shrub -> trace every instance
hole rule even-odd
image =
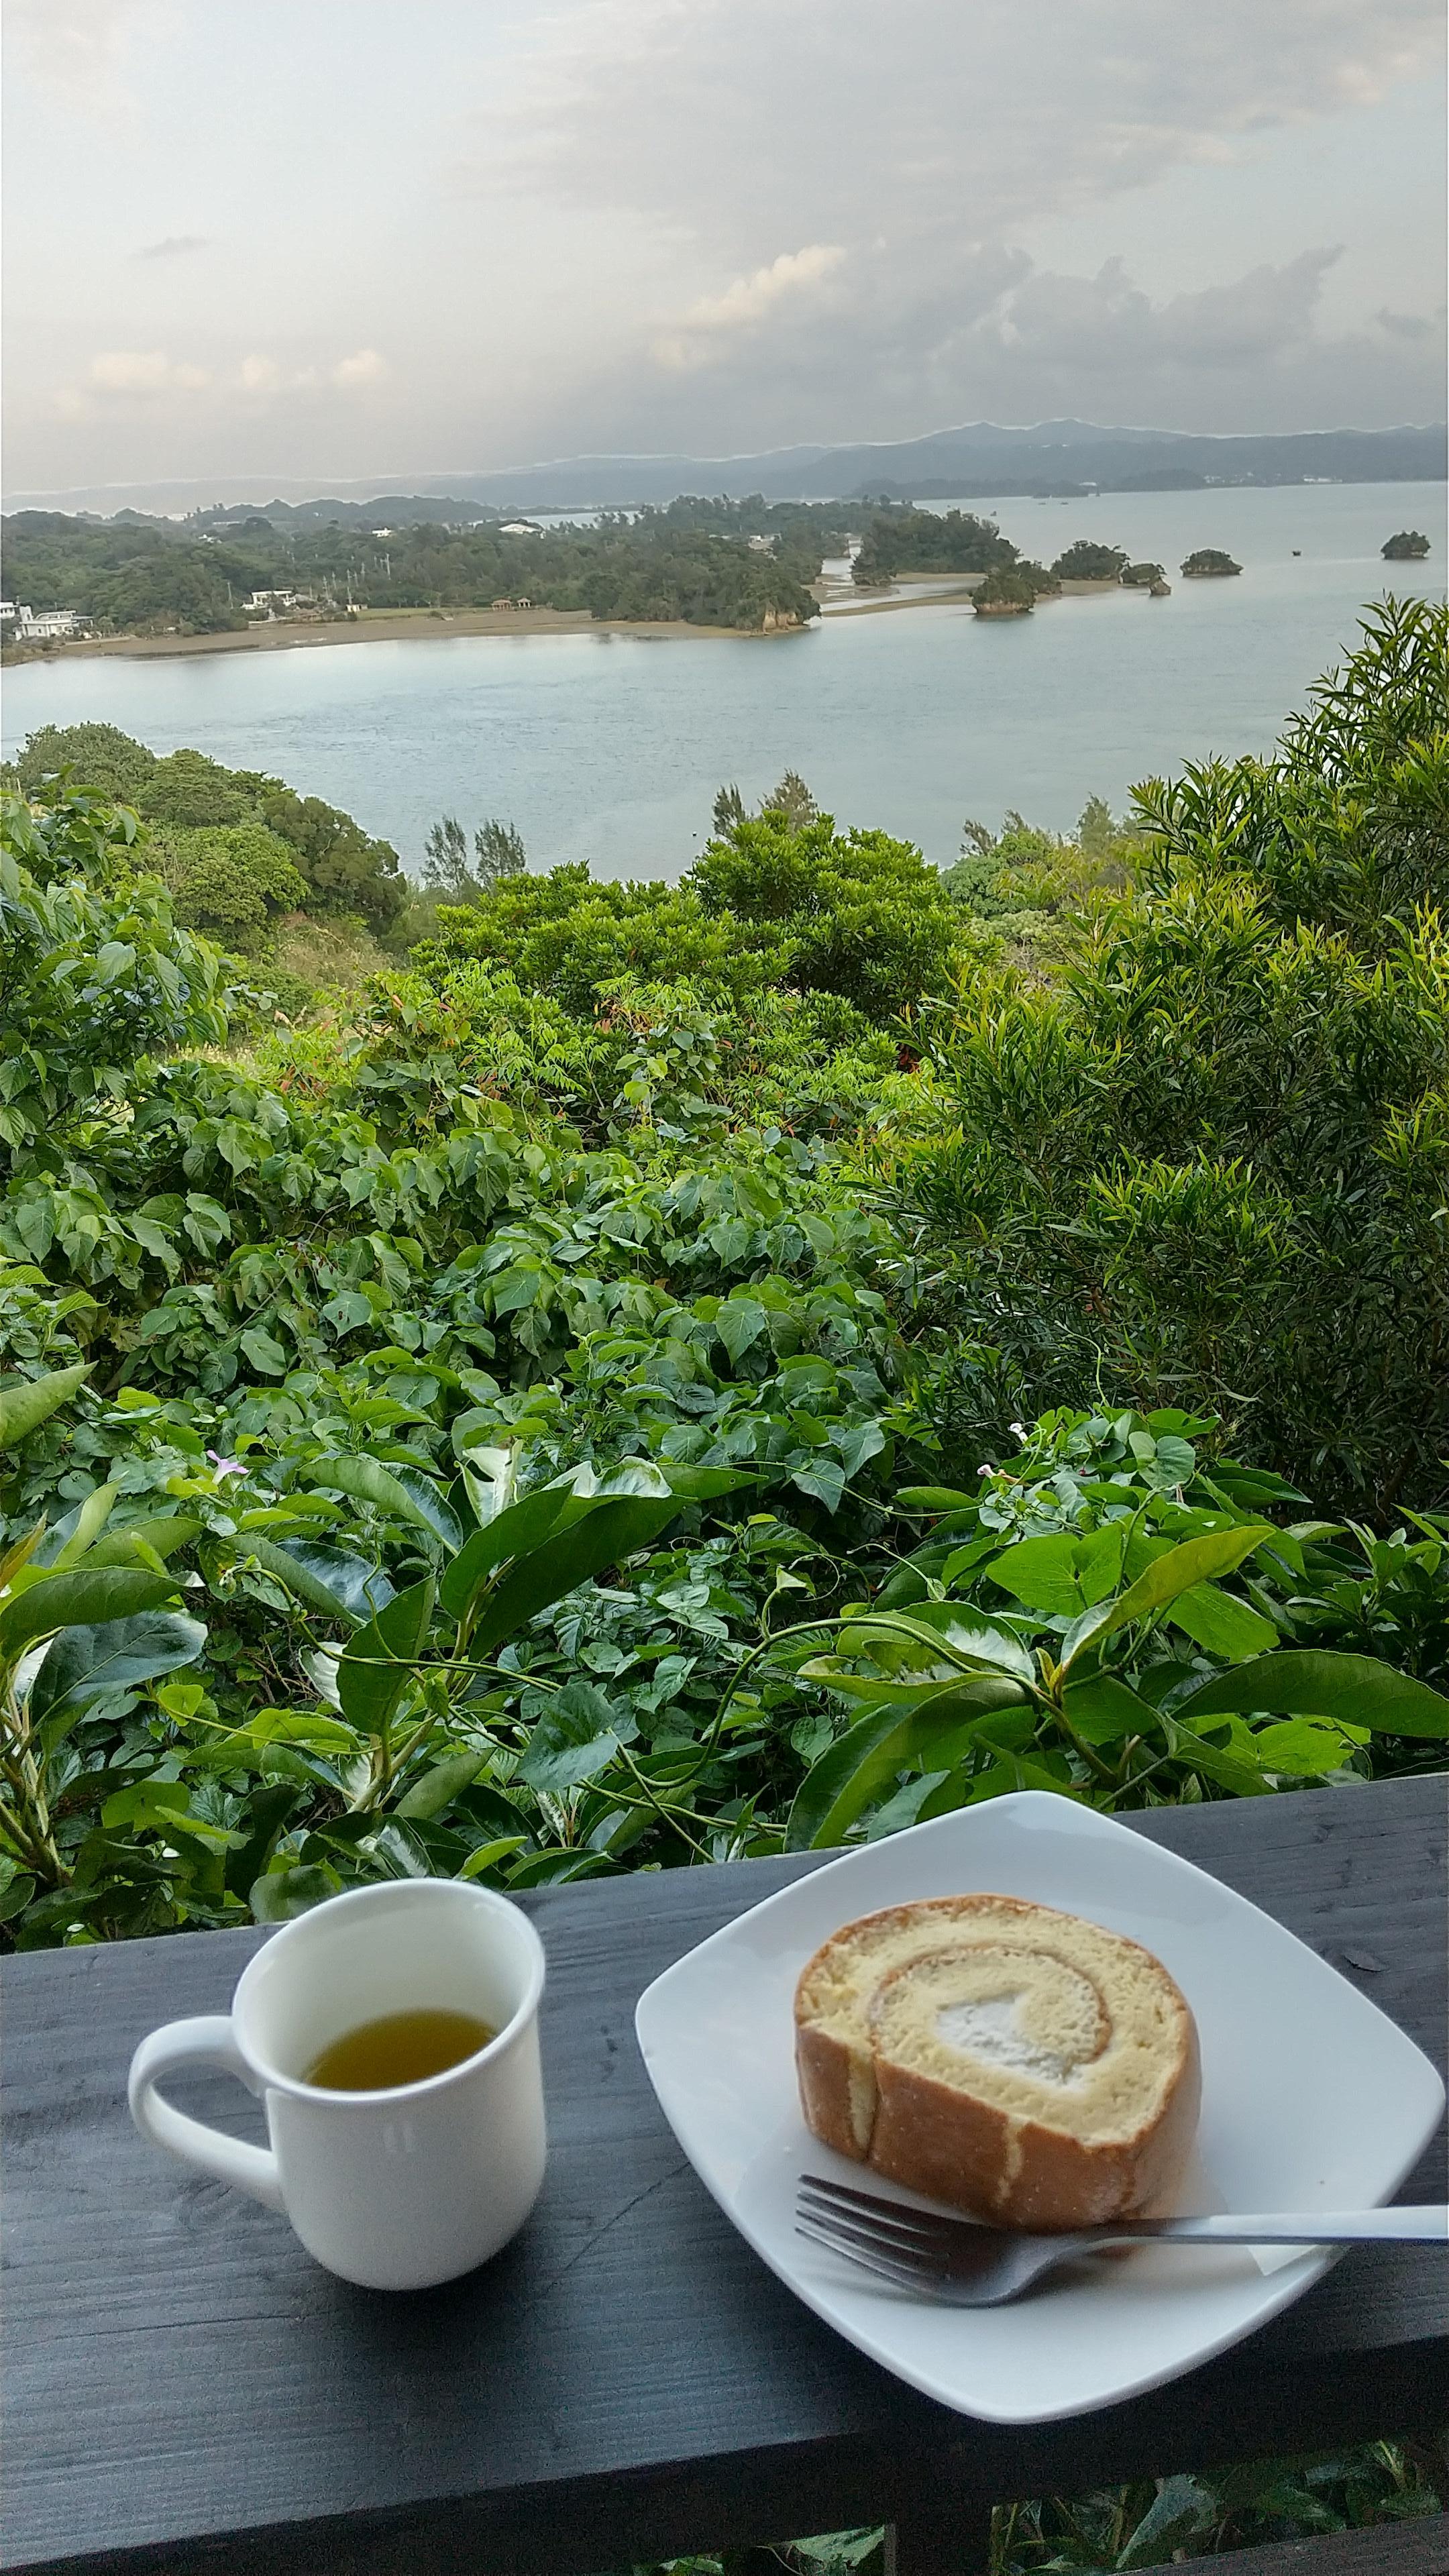
[[[260,825],[245,823],[210,829],[166,828],[156,833],[152,844],[162,872],[175,897],[177,919],[238,951],[253,952],[265,947],[268,930],[278,915],[298,909],[307,901],[308,889],[283,841]]]
[[[1111,1402],[1191,1404],[1226,1415],[1233,1437],[1339,1507],[1385,1513],[1401,1498],[1427,1504],[1441,1491],[1449,1412],[1442,1358],[1449,1322],[1443,1214],[1449,1177],[1449,944],[1427,898],[1445,879],[1445,612],[1417,603],[1372,614],[1359,652],[1319,690],[1274,761],[1214,765],[1138,793],[1147,857],[1143,888],[1107,908],[1054,990],[998,987],[941,1022],[935,1069],[957,1112],[953,1131],[892,1167],[922,1229],[922,1250],[953,1282],[946,1312],[992,1363],[962,1364],[958,1418],[965,1439],[1098,1385]]]

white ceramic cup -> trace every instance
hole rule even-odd
[[[415,2290],[464,2274],[496,2252],[525,2222],[544,2178],[545,2132],[537,2021],[545,1971],[543,1948],[528,1919],[507,1898],[469,1883],[429,1879],[375,1886],[330,1899],[278,1931],[253,1957],[238,1983],[230,2014],[181,2020],[153,2032],[135,2051],[128,2095],[135,2124],[150,2142],[284,2214],[314,2259],[347,2280],[380,2289]],[[498,2032],[479,2053],[427,2080],[387,2090],[347,2092],[310,2086],[302,2074],[333,2041],[384,2015],[424,2008],[469,2012]],[[194,2063],[225,2067],[265,2102],[270,2148],[244,2143],[176,2110],[155,2089],[166,2073]]]

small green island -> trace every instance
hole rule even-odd
[[[1222,549],[1207,547],[1195,550],[1182,563],[1180,568],[1184,578],[1221,578],[1241,575],[1242,566]]]
[[[1124,549],[1081,538],[1067,548],[1056,560],[1052,568],[1059,581],[1077,583],[1085,582],[1117,585],[1130,560]]]
[[[1038,598],[1060,596],[1061,584],[1055,573],[1032,561],[1021,561],[990,572],[974,593],[972,605],[977,616],[998,617],[1026,615],[1031,612]]]
[[[1395,533],[1384,544],[1381,550],[1382,559],[1389,561],[1416,561],[1425,559],[1431,551],[1430,539],[1420,531],[1407,530]]]
[[[1153,597],[1170,596],[1170,586],[1165,579],[1165,569],[1160,562],[1144,561],[1126,564],[1119,576],[1122,587],[1145,590]]]

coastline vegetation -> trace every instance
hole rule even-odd
[[[103,634],[243,632],[247,601],[258,592],[284,592],[298,601],[283,613],[344,616],[350,604],[385,610],[488,608],[498,599],[628,621],[674,621],[748,629],[805,624],[817,611],[809,590],[826,552],[846,542],[838,513],[791,504],[685,501],[632,514],[606,513],[593,525],[478,522],[452,526],[429,517],[408,525],[271,522],[260,511],[212,530],[164,520],[95,521],[36,511],[13,513],[3,521],[3,578],[7,597],[77,609]]]

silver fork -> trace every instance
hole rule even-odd
[[[948,2304],[984,2308],[1012,2301],[1052,2270],[1098,2249],[1144,2241],[1206,2245],[1325,2244],[1408,2242],[1449,2246],[1449,2207],[1381,2207],[1365,2211],[1227,2215],[1127,2220],[1051,2235],[1013,2232],[914,2207],[807,2173],[800,2178],[796,2232],[902,2289]]]

